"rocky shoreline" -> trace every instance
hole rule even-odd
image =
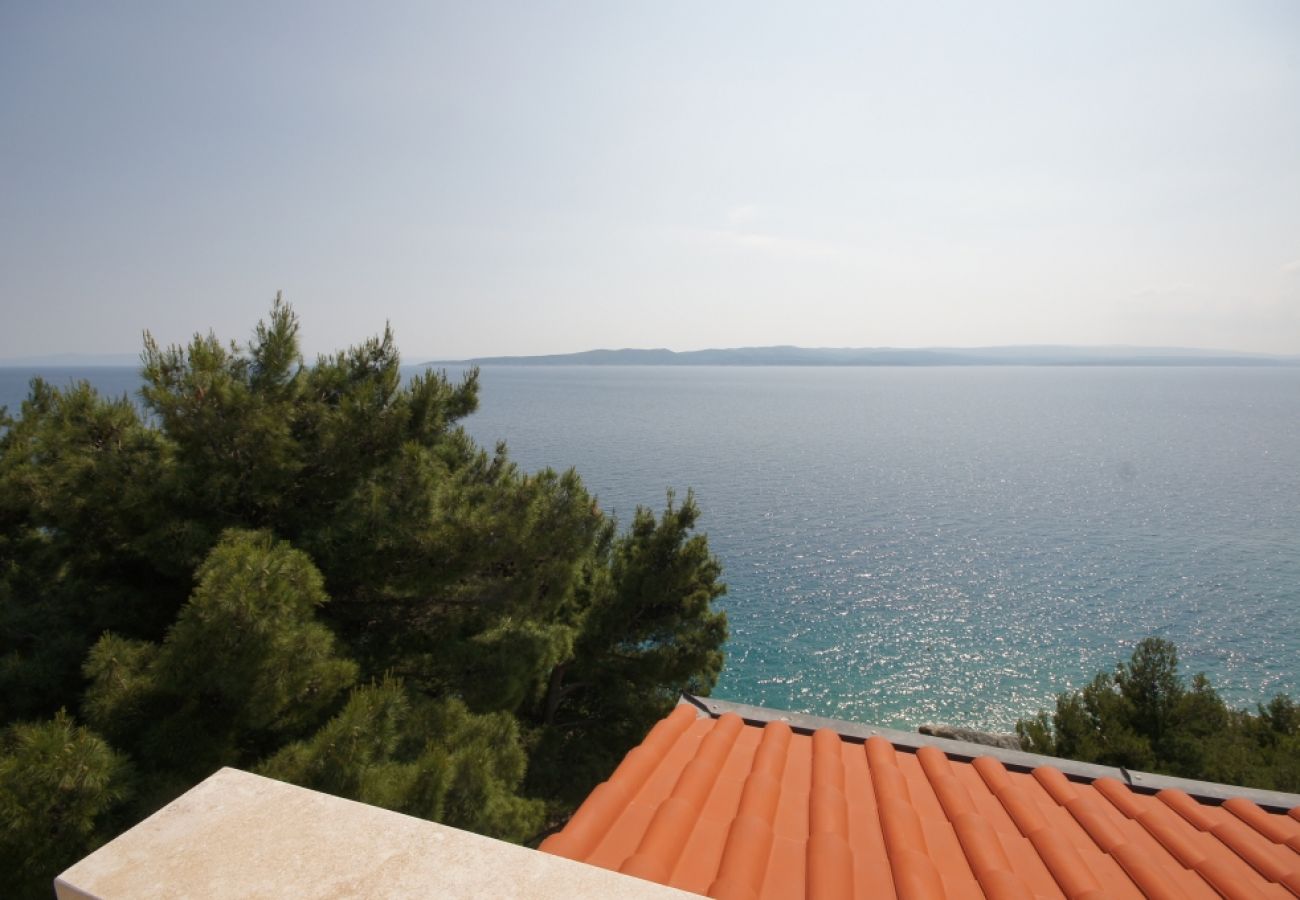
[[[936,724],[926,724],[919,727],[918,732],[925,735],[951,739],[1009,750],[1021,750],[1020,738],[1015,734],[985,732],[968,728]]]

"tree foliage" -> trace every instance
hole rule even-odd
[[[1228,707],[1203,673],[1186,682],[1179,675],[1177,650],[1171,642],[1151,637],[1138,643],[1129,661],[1119,663],[1113,673],[1101,672],[1086,687],[1058,695],[1054,712],[1018,722],[1016,728],[1025,749],[1054,756],[1216,782],[1300,792],[1300,706],[1282,693],[1253,713]]]
[[[107,838],[115,822],[110,813],[130,795],[130,776],[127,761],[84,727],[77,726],[63,710],[49,721],[39,723],[18,723],[7,728],[0,740],[0,868],[7,873],[6,890],[21,894],[49,896],[51,873]]]
[[[113,830],[148,813],[222,765],[240,766],[315,788],[515,840],[532,837],[601,779],[683,688],[707,694],[720,670],[727,623],[713,603],[724,591],[691,495],[657,515],[641,509],[621,534],[573,472],[522,472],[501,445],[488,452],[476,446],[458,424],[478,407],[477,371],[455,382],[432,370],[404,380],[391,332],[307,365],[300,357],[296,314],[278,299],[245,346],[198,334],[186,347],[162,347],[146,334],[140,410],[125,398],[103,398],[85,382],[62,390],[36,379],[26,402],[0,433],[0,715],[9,723],[0,778],[5,853],[30,853],[32,870],[47,879]],[[58,766],[83,758],[83,785],[66,798],[66,823],[45,842],[22,825],[67,777]]]

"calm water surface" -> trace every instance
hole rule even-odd
[[[485,444],[504,437],[525,467],[575,465],[606,507],[626,518],[637,504],[661,505],[666,487],[695,488],[712,546],[725,565],[732,636],[718,696],[866,721],[913,726],[930,719],[1002,728],[1128,653],[1139,638],[1154,633],[1178,642],[1189,668],[1208,671],[1227,695],[1241,703],[1300,685],[1300,371],[1292,369],[852,368],[540,369],[503,367],[483,371],[482,409],[468,427]]]
[[[908,728],[936,720],[1002,729],[1128,653],[1139,638],[1153,633],[1176,641],[1189,671],[1205,670],[1230,700],[1243,704],[1300,685],[1300,370],[1236,368],[572,368],[496,367],[482,371],[481,408],[466,426],[486,446],[504,438],[523,468],[575,466],[606,509],[626,521],[638,504],[661,507],[667,488],[694,488],[713,550],[724,563],[731,636],[719,697]],[[25,380],[0,371],[0,402],[13,406]],[[115,394],[134,388],[131,381],[105,384]]]

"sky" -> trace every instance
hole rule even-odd
[[[1291,0],[1014,3],[519,2],[111,4],[70,2],[0,4],[0,359],[44,354],[137,352],[145,328],[166,344],[206,331],[245,341],[279,290],[300,314],[306,353],[332,352],[392,326],[406,361],[628,347],[841,346],[1156,345],[1300,354],[1300,5]]]

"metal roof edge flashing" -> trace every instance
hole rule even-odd
[[[689,705],[696,708],[697,718],[708,717],[717,718],[707,704],[706,698],[701,698],[683,691],[679,696],[678,705]]]
[[[1300,806],[1300,794],[1213,783],[1095,764],[927,735],[879,726],[870,726],[852,722],[698,696],[682,692],[678,703],[694,706],[698,714],[716,718],[728,713],[735,713],[747,724],[761,726],[774,721],[784,722],[797,732],[808,734],[827,727],[849,742],[863,743],[872,736],[883,737],[898,749],[913,753],[923,747],[935,747],[954,760],[969,761],[981,756],[995,757],[1010,769],[1027,773],[1040,766],[1052,766],[1074,781],[1091,782],[1103,777],[1113,778],[1140,792],[1153,794],[1165,789],[1181,790],[1198,800],[1217,804],[1234,797],[1243,797],[1268,810],[1282,812]]]

